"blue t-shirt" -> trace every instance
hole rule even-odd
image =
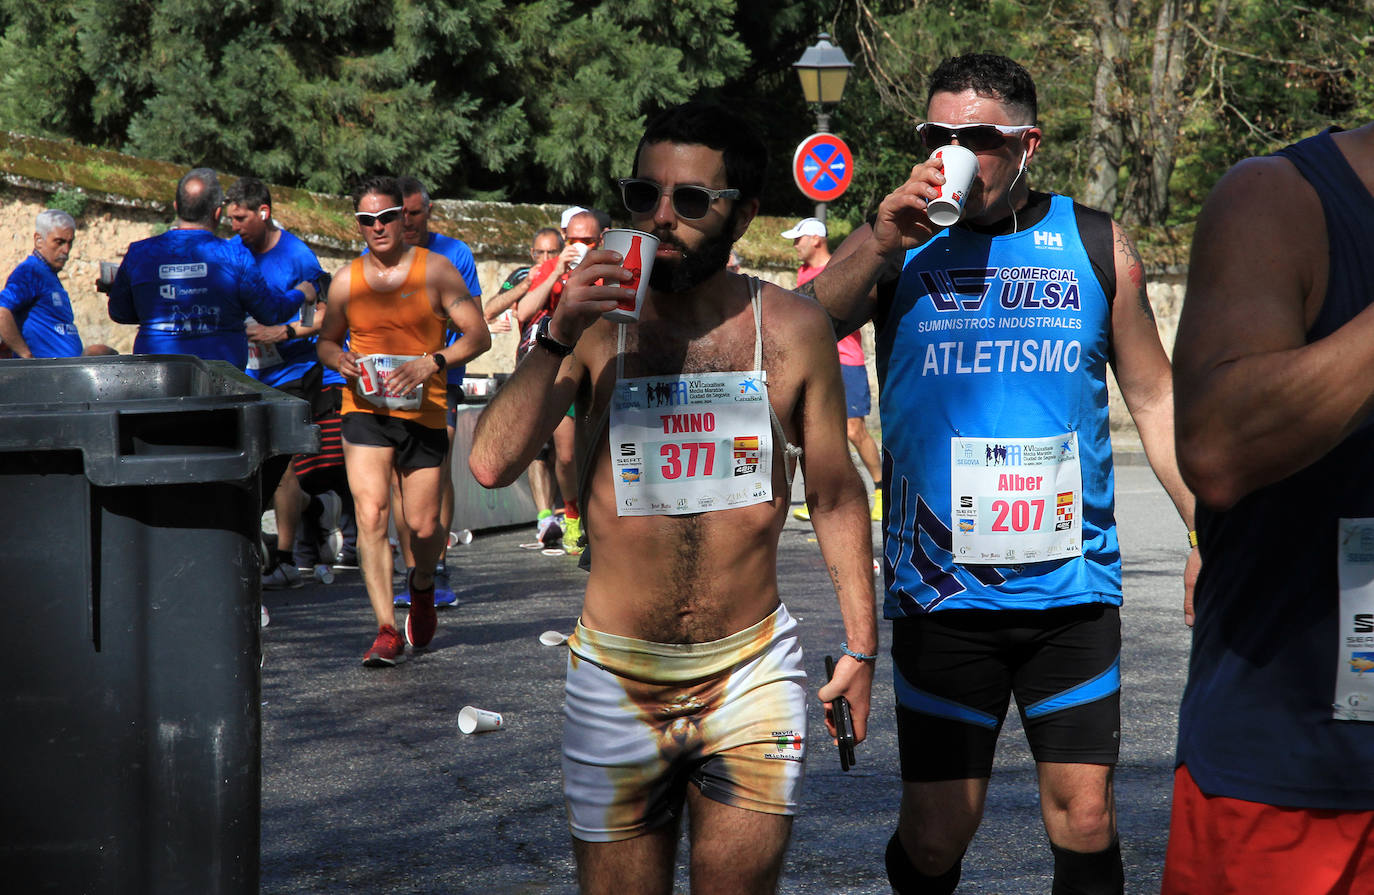
[[[1121,603],[1120,556],[1114,520],[1114,489],[1108,421],[1106,375],[1110,326],[1110,301],[1092,265],[1071,199],[1054,195],[1045,218],[1025,230],[995,238],[956,226],[908,252],[893,298],[874,315],[885,464],[886,517],[884,529],[885,617],[894,618],[947,609],[1044,609],[1092,602]],[[956,514],[952,494],[955,438],[1002,441],[1006,453],[958,457],[959,464],[1006,467],[1009,481],[1021,473],[1020,440],[1056,438],[1076,432],[1082,481],[1080,555],[1068,558],[989,565],[955,561],[953,527],[978,524],[962,506]]]
[[[0,295],[0,305],[12,313],[23,337],[34,357],[72,357],[81,355],[83,347],[76,328],[70,299],[57,274],[35,251],[11,272]]]
[[[321,295],[325,274],[312,250],[295,235],[283,229],[279,231],[277,244],[255,258],[264,278],[273,288],[285,291],[301,281],[310,281]],[[250,344],[250,354],[247,374],[269,385],[276,386],[297,381],[307,374],[318,361],[315,335],[259,346]],[[343,384],[342,376],[331,370],[325,370],[324,383]],[[299,325],[301,316],[299,310],[288,322]],[[234,236],[228,242],[243,245],[240,237]]]
[[[479,301],[482,294],[473,254],[465,242],[439,233],[429,233],[425,248],[444,256],[452,263],[461,275],[470,294],[475,301]],[[449,368],[447,375],[447,383],[461,385],[465,372],[465,365]],[[447,327],[445,345],[452,345],[457,339],[459,334]]]
[[[269,286],[251,253],[241,244],[218,238],[211,231],[196,229],[177,229],[131,244],[111,287],[108,306],[112,321],[140,326],[134,345],[135,354],[187,354],[206,359],[224,359],[242,370],[247,366],[248,350],[245,325],[247,316],[269,325],[285,323],[298,313],[305,296],[297,290],[282,291]]]

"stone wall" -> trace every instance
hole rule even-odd
[[[127,206],[92,201],[79,221],[73,251],[61,277],[73,301],[78,329],[85,344],[104,343],[125,354],[131,350],[136,327],[117,324],[108,319],[105,297],[94,289],[101,261],[121,261],[130,242],[149,237],[171,223],[168,211],[144,204]],[[46,207],[47,191],[10,184],[0,189],[0,235],[0,260],[0,271],[6,274],[32,250],[34,217]],[[1171,353],[1183,298],[1185,273],[1177,269],[1150,272],[1149,294],[1164,347]],[[493,296],[508,273],[528,260],[508,245],[474,238],[473,246],[484,296]],[[517,336],[513,333],[494,333],[491,350],[468,366],[473,374],[506,373],[513,369]],[[337,238],[318,238],[298,232],[312,247],[326,270],[335,272],[355,257],[360,247],[343,245]],[[1135,443],[1134,428],[1113,378],[1109,383],[1114,434],[1128,447]],[[779,267],[749,268],[744,270],[790,289],[795,283],[795,270]],[[463,203],[438,202],[436,206],[457,222],[442,229],[463,238]],[[876,398],[872,326],[864,327],[863,340],[869,355],[870,385]],[[533,206],[539,213],[522,217],[557,217],[554,206]],[[761,219],[754,225],[779,229],[778,219]],[[869,425],[877,426],[876,399]]]
[[[171,214],[161,208],[108,204],[92,200],[78,222],[73,251],[60,277],[72,300],[78,329],[84,344],[104,343],[125,354],[131,351],[137,326],[116,324],[108,318],[105,296],[95,290],[100,261],[120,262],[131,243],[163,231],[171,222]],[[6,275],[33,250],[34,217],[47,207],[48,191],[11,184],[0,186],[0,275]],[[484,298],[495,294],[506,277],[518,267],[528,264],[528,257],[488,240],[471,240]],[[517,338],[515,333],[493,333],[492,349],[468,366],[474,374],[508,373],[513,369]],[[361,244],[346,247],[338,240],[297,232],[316,253],[324,270],[335,273],[361,252]],[[781,270],[747,270],[788,287],[795,284],[795,273]],[[450,218],[462,219],[468,203],[440,202],[435,207]],[[544,218],[556,222],[558,208],[551,206],[527,206],[538,210]],[[444,231],[463,238],[462,226],[443,226]],[[228,235],[228,228],[221,228],[221,235]]]

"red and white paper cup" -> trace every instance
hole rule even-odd
[[[355,359],[360,371],[358,380],[359,390],[362,394],[370,396],[381,394],[381,382],[378,376],[375,356],[367,355]]]
[[[622,266],[633,274],[632,279],[620,283],[625,292],[616,309],[603,313],[603,318],[618,323],[633,323],[638,321],[648,289],[650,276],[659,240],[651,234],[631,229],[609,229],[603,235],[603,248],[620,253],[623,259]],[[635,290],[631,296],[630,289]]]

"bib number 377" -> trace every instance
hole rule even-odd
[[[703,442],[667,443],[660,445],[659,452],[663,462],[659,470],[664,480],[676,480],[684,478],[711,477],[715,471],[716,443],[709,441]]]

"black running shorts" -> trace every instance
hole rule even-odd
[[[365,412],[351,412],[343,415],[342,434],[344,440],[352,444],[394,448],[395,454],[394,465],[399,469],[426,468],[438,467],[442,464],[448,445],[447,430],[429,428],[413,421]]]
[[[996,742],[1014,694],[1031,750],[1037,762],[1116,764],[1119,751],[1120,703],[1120,619],[1118,607],[1099,603],[1049,610],[952,610],[893,620],[893,656],[902,780],[934,781],[990,777]]]

